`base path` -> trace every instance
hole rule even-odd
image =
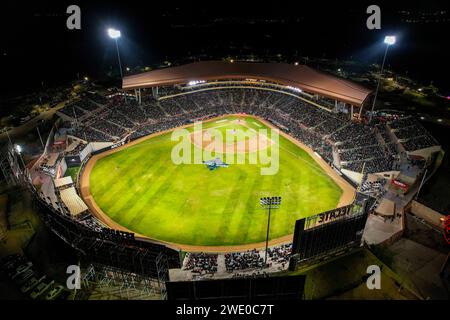
[[[157,136],[173,131],[175,128],[149,135],[128,143],[124,145],[93,156],[88,161],[84,166],[79,181],[81,196],[94,216],[111,228],[118,230],[134,233],[137,239],[166,245],[172,248],[190,252],[239,252],[248,250],[265,248],[265,242],[254,243],[250,244],[227,246],[208,246],[190,245],[168,242],[150,238],[146,236],[139,234],[122,226],[113,220],[98,206],[90,192],[90,173],[98,160],[109,155]],[[342,190],[342,194],[337,207],[341,207],[350,204],[354,201],[356,194],[354,188],[311,149],[307,146],[280,130],[280,134],[307,152],[335,182]],[[209,122],[228,117],[233,116],[256,119],[271,129],[278,129],[267,121],[256,116],[251,116],[243,114],[229,114],[210,119],[203,122]],[[293,241],[293,233],[279,238],[273,239],[269,241],[269,246],[273,246]],[[192,127],[192,123],[179,128]]]

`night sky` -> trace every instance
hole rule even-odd
[[[106,28],[113,27],[120,29],[123,35],[119,42],[123,66],[156,66],[166,59],[173,61],[196,55],[207,57],[220,57],[239,54],[280,54],[357,60],[370,63],[381,62],[384,46],[382,42],[384,35],[394,33],[398,38],[398,43],[390,49],[387,65],[400,72],[405,72],[426,84],[433,80],[441,89],[444,94],[450,93],[448,53],[447,47],[450,22],[450,12],[445,2],[429,0],[415,5],[408,1],[406,5],[378,2],[382,11],[382,29],[374,31],[366,29],[366,7],[373,2],[353,4],[335,0],[333,5],[321,1],[306,5],[304,1],[286,2],[275,1],[273,5],[260,1],[245,6],[240,2],[211,1],[206,4],[172,3],[168,1],[124,1],[120,3],[89,1],[91,2],[69,1],[24,3],[16,1],[2,2],[2,40],[0,45],[2,72],[8,81],[2,87],[3,93],[11,94],[38,88],[43,80],[46,85],[56,85],[84,76],[98,77],[109,70],[118,71],[114,41],[107,37]],[[67,30],[66,25],[66,7],[71,4],[79,4],[82,13],[81,30]],[[407,16],[399,11],[407,11],[415,17],[419,12],[446,12],[445,14],[432,16],[434,20],[446,18],[447,22],[408,23],[404,21]]]

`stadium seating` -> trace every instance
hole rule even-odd
[[[325,108],[320,108],[305,99],[278,91],[230,86],[215,90],[197,91],[190,89],[181,94],[179,89],[161,88],[160,93],[166,95],[158,100],[150,96],[143,96],[141,106],[133,99],[124,100],[121,95],[108,100],[102,99],[98,95],[86,97],[88,102],[79,101],[65,107],[62,112],[69,115],[85,116],[73,130],[74,135],[89,141],[118,141],[127,137],[133,139],[176,127],[200,119],[206,119],[225,114],[243,113],[255,115],[266,119],[311,148],[319,154],[329,163],[333,163],[333,153],[337,152],[342,167],[354,171],[360,171],[364,165],[366,173],[388,171],[393,169],[398,151],[397,145],[399,141],[408,152],[438,144],[413,117],[405,117],[388,123],[371,126],[345,121],[346,115],[332,112]],[[92,114],[93,106],[100,103],[106,107]]]

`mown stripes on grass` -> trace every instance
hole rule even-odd
[[[271,231],[271,239],[293,233],[294,224],[297,219],[336,207],[342,192],[334,182],[306,152],[285,138],[280,136],[280,168],[278,174],[271,176],[261,176],[260,165],[231,165],[227,168],[221,168],[210,172],[205,165],[176,165],[170,160],[171,151],[176,142],[171,141],[170,133],[149,139],[141,143],[107,156],[97,161],[90,175],[90,190],[96,202],[113,220],[129,229],[156,239],[192,245],[237,245],[264,241],[267,215],[259,206],[259,197],[269,195],[279,195],[283,197],[281,208],[272,212]],[[256,119],[248,119],[247,125],[255,129],[266,128],[264,124],[257,122],[260,126],[255,124]],[[225,125],[225,123],[205,123],[204,128]]]

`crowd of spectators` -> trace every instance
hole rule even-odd
[[[268,248],[268,255],[272,262],[279,263],[283,265],[289,262],[289,256],[291,255],[292,249],[292,243],[287,243],[289,244],[284,244],[279,246],[271,247],[273,248]]]
[[[427,131],[420,123],[418,120],[411,116],[410,116],[388,122],[388,126],[403,146],[406,151],[413,151],[435,146],[439,144]]]
[[[100,232],[105,228],[91,215],[86,215],[83,219],[79,221],[81,223],[93,230],[96,231]]]
[[[411,138],[406,141],[402,142],[402,144],[406,151],[413,151],[431,147],[434,146],[439,145],[439,144],[432,136],[427,134],[422,136]]]
[[[379,195],[384,193],[385,192],[385,188],[384,187],[386,183],[386,180],[382,178],[378,178],[377,180],[371,181],[367,181],[366,178],[363,178],[363,182],[364,181],[361,185],[360,190],[361,193]]]
[[[217,260],[218,256],[217,254],[197,253],[187,253],[186,261],[184,265],[184,270],[191,270],[192,273],[202,274],[213,273],[217,272]]]
[[[232,272],[238,270],[243,270],[259,268],[264,268],[264,260],[261,256],[259,251],[255,249],[244,252],[230,253],[225,254],[225,264],[227,272]]]
[[[349,162],[342,165],[346,169],[357,172],[361,172],[363,168],[365,173],[380,172],[386,172],[398,169],[398,165],[393,157],[389,158],[381,157],[383,158],[376,158],[369,160]]]

